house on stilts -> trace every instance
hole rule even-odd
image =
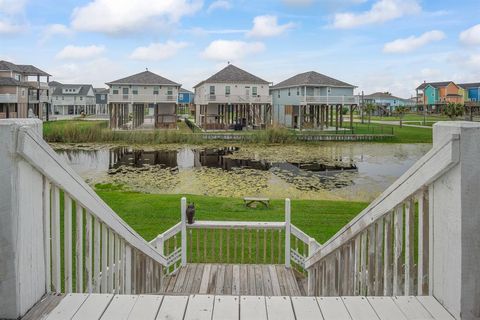
[[[271,98],[269,92],[269,82],[262,79],[254,75],[231,64],[195,86],[196,123],[205,130],[245,129],[261,129],[271,124]]]
[[[146,71],[121,79],[106,83],[110,88],[110,93],[108,99],[111,128],[131,128],[148,127],[149,123],[146,120],[146,115],[153,114],[153,117],[149,119],[153,128],[173,129],[177,127],[176,122],[177,121],[176,108],[178,101],[178,95],[181,85],[147,70]]]
[[[270,88],[273,104],[273,124],[298,129],[322,129],[333,127],[337,129],[343,125],[343,115],[346,107],[351,115],[358,105],[357,99],[354,95],[355,86],[347,83],[327,76],[314,71],[310,71],[296,75],[275,85]]]

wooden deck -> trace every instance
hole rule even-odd
[[[126,320],[130,319],[155,320],[165,319],[194,320],[210,319],[229,320],[239,319],[252,320],[335,320],[339,319],[346,320],[416,320],[420,319],[449,320],[455,320],[434,298],[429,296],[416,297],[410,296],[394,297],[297,297],[275,296],[271,297],[257,296],[199,295],[123,295],[101,294],[68,294],[61,301],[56,308],[47,315],[39,313],[35,319],[60,320],[72,319],[79,320]]]
[[[231,295],[290,296],[301,296],[306,295],[306,282],[304,277],[291,269],[287,269],[284,265],[222,264],[187,264],[187,266],[182,268],[174,275],[168,277],[164,280],[162,292],[168,294],[172,293],[177,294],[208,294]]]

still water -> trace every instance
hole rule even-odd
[[[374,144],[348,143],[334,144],[316,145],[318,146],[226,147],[206,149],[199,147],[185,147],[157,150],[140,149],[131,147],[99,148],[94,150],[70,149],[57,149],[58,153],[64,157],[77,172],[91,184],[102,183],[120,184],[131,190],[153,193],[198,194],[241,197],[246,196],[265,196],[273,198],[314,199],[331,199],[372,200],[431,148],[429,144]]]

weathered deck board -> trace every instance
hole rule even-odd
[[[160,295],[116,296],[109,294],[69,294],[63,298],[60,304],[52,311],[47,319],[75,319],[79,320],[118,319],[167,320],[210,319],[235,320],[241,319],[256,320],[276,319],[297,320],[329,320],[384,319],[393,320],[420,319],[453,320],[450,314],[432,297],[360,297],[304,297],[274,296],[270,297],[260,296],[208,295],[180,295],[164,296]],[[43,313],[35,319],[46,319]],[[42,303],[47,305],[52,302],[44,299]]]
[[[294,273],[293,269],[288,269],[281,265],[252,265],[212,264],[187,264],[187,266],[183,267],[174,275],[169,276],[164,281],[169,284],[163,287],[162,292],[166,294],[172,293],[179,294],[199,294],[232,295],[289,296],[300,296],[305,295],[305,291],[300,289],[300,284],[297,282],[303,280],[300,275]]]

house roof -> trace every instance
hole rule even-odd
[[[105,94],[109,93],[109,89],[103,88],[94,88],[94,93],[97,94]]]
[[[62,86],[63,84],[57,81],[52,81],[47,84],[51,87],[53,87]]]
[[[0,64],[0,70],[8,70],[17,72],[22,73],[26,75],[32,75],[49,76],[51,75],[47,73],[32,65],[18,65],[1,59]]]
[[[193,94],[193,92],[185,89],[184,88],[180,88],[179,92],[182,93],[186,93]]]
[[[368,95],[364,95],[364,98],[369,99],[388,99],[405,100],[409,100],[395,96],[391,95],[393,94],[382,92],[376,92]]]
[[[330,77],[319,73],[314,71],[307,72],[298,74],[279,83],[271,87],[271,89],[285,88],[289,87],[308,86],[321,86],[344,87],[348,87],[355,88],[355,86],[339,80]]]
[[[163,85],[182,86],[177,83],[147,70],[143,72],[130,76],[117,80],[106,83],[108,85],[122,84],[127,85],[125,84],[132,85]]]
[[[28,83],[19,81],[15,79],[7,77],[0,77],[0,86],[16,86],[29,87]]]
[[[65,95],[72,96],[85,96],[87,95],[90,88],[94,89],[93,88],[93,86],[89,84],[62,84],[59,86],[55,87],[55,89],[52,95],[64,95],[63,90],[65,88],[72,88],[72,89],[76,88],[80,88],[81,89],[77,92],[79,93],[70,93]]]
[[[467,83],[459,84],[457,85],[465,89],[472,88],[480,88],[480,82],[476,83]]]
[[[435,88],[444,87],[450,84],[451,83],[453,83],[453,81],[445,81],[443,82],[431,82],[429,83],[425,82],[421,84],[421,85],[416,88],[418,90],[422,90],[428,86],[429,85]]]
[[[193,87],[195,88],[205,83],[247,83],[264,84],[268,85],[269,82],[258,77],[250,73],[231,64],[227,66],[207,79],[202,81]]]

